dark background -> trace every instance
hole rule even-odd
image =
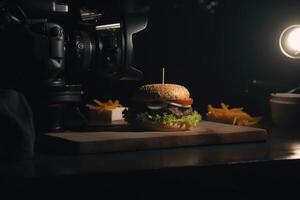
[[[211,3],[207,1],[192,0],[188,1],[170,1],[152,2],[149,14],[149,23],[147,29],[139,35],[136,44],[136,62],[142,67],[145,74],[145,82],[160,82],[160,70],[162,66],[166,67],[166,78],[167,82],[179,83],[187,86],[195,100],[195,105],[203,110],[207,103],[219,103],[223,101],[230,103],[243,105],[247,102],[238,102],[237,99],[246,98],[243,92],[251,87],[251,81],[255,79],[267,81],[274,81],[282,83],[293,83],[299,81],[300,71],[299,62],[285,57],[278,48],[278,41],[281,31],[287,26],[300,21],[300,3],[296,1],[273,1],[269,0],[257,1],[240,1],[236,0],[216,1],[217,6],[210,10],[205,7]],[[255,96],[257,91],[253,91]]]
[[[299,85],[300,79],[300,61],[287,58],[280,51],[278,42],[281,31],[289,25],[300,23],[300,2],[296,0],[254,0],[250,1],[228,0],[166,0],[162,1],[146,0],[117,0],[107,1],[85,0],[84,3],[97,10],[105,10],[103,17],[114,16],[122,9],[117,3],[121,1],[128,12],[141,12],[148,17],[148,25],[145,30],[134,35],[134,44],[135,56],[133,65],[144,72],[144,79],[138,82],[130,81],[113,81],[101,80],[90,88],[94,91],[88,91],[84,104],[95,98],[102,100],[113,99],[118,99],[126,106],[130,104],[132,94],[138,86],[147,83],[157,83],[161,81],[161,68],[166,67],[166,82],[181,84],[188,88],[194,101],[194,108],[204,115],[209,103],[218,106],[222,101],[233,106],[244,106],[247,111],[254,115],[262,115],[269,116],[269,96],[271,92],[286,91]],[[37,105],[39,93],[43,90],[39,87],[42,77],[38,75],[44,68],[36,65],[32,71],[28,69],[34,65],[26,64],[35,58],[33,54],[27,55],[31,50],[28,46],[41,45],[41,41],[27,40],[21,41],[20,33],[8,34],[1,37],[3,65],[3,71],[11,71],[9,76],[1,72],[1,86],[5,85],[7,77],[13,77],[11,82],[15,81],[29,95],[25,95],[33,106]],[[261,80],[257,84],[253,84],[253,80]],[[14,65],[17,70],[8,70]],[[15,40],[7,39],[9,36]]]
[[[250,1],[228,0],[209,1],[201,0],[168,0],[164,1],[136,1],[134,8],[139,9],[147,14],[149,20],[147,28],[134,36],[135,52],[134,65],[143,71],[145,77],[142,82],[134,83],[127,82],[115,83],[107,82],[105,88],[100,86],[101,93],[104,98],[108,96],[121,98],[126,103],[134,88],[144,83],[156,83],[161,81],[161,68],[166,67],[166,82],[185,85],[189,89],[194,100],[194,107],[199,110],[202,114],[206,112],[207,103],[211,103],[216,106],[223,102],[227,103],[233,106],[245,106],[246,110],[256,115],[261,114],[269,116],[269,96],[271,92],[284,92],[298,85],[300,74],[300,64],[298,60],[293,60],[286,57],[281,53],[278,43],[281,31],[288,26],[300,22],[300,2],[296,0],[258,0]],[[252,84],[253,80],[267,81],[260,84]],[[210,8],[211,3],[215,5]]]
[[[246,1],[236,0],[219,0],[213,9],[207,9],[211,1],[199,0],[166,0],[156,1],[136,0],[135,5],[133,1],[127,1],[124,5],[131,5],[133,10],[139,10],[147,15],[149,20],[147,29],[135,35],[135,59],[133,64],[144,72],[144,80],[137,82],[117,82],[100,80],[101,84],[95,85],[89,97],[102,99],[117,98],[128,105],[135,88],[144,83],[156,83],[161,81],[161,67],[166,67],[166,81],[184,85],[189,89],[194,100],[194,108],[205,114],[208,102],[217,105],[222,102],[228,103],[233,106],[243,106],[254,115],[269,115],[269,107],[268,100],[271,92],[285,91],[299,85],[300,79],[300,61],[288,59],[280,52],[278,42],[281,31],[287,26],[300,22],[300,1],[294,0],[251,0]],[[294,174],[297,166],[292,163],[270,167],[267,162],[264,166],[243,167],[227,168],[222,165],[202,170],[186,168],[186,173],[174,170],[168,173],[155,170],[142,176],[137,173],[123,176],[116,174],[114,180],[109,176],[100,178],[91,172],[84,177],[63,177],[62,179],[54,177],[52,181],[42,180],[33,180],[29,185],[26,181],[12,181],[12,190],[21,188],[22,193],[36,189],[36,195],[47,194],[49,187],[53,191],[50,195],[58,191],[68,195],[89,194],[84,191],[98,193],[100,187],[103,191],[109,188],[106,193],[113,196],[123,195],[122,191],[129,193],[137,191],[137,195],[144,195],[142,191],[151,191],[150,197],[160,195],[161,190],[164,195],[176,191],[183,195],[197,194],[203,196],[203,192],[198,192],[199,188],[214,196],[229,194],[240,195],[249,194],[249,191],[254,191],[255,196],[279,191],[286,195],[293,191],[297,191],[299,177]],[[3,68],[30,58],[26,56],[26,45],[20,46],[18,38],[16,33],[15,40],[9,42],[5,37],[1,40],[11,44],[10,53],[17,52],[11,62],[2,62]],[[16,81],[24,87],[28,98],[33,93],[39,92],[36,79],[29,80],[14,73],[12,81]],[[84,158],[83,162],[71,159],[63,161],[63,165],[73,166],[74,162],[84,166],[91,164]],[[42,160],[34,166],[38,170],[33,170],[38,177],[40,168],[49,165],[47,158]],[[20,65],[20,71],[29,72],[27,65]],[[258,85],[252,84],[252,80],[268,81]],[[295,155],[292,147],[287,153],[289,157]],[[287,137],[289,141],[294,141],[294,135]],[[277,153],[283,151],[281,147],[276,147]],[[19,41],[28,44],[36,41]],[[171,178],[174,174],[178,176],[178,180]],[[116,190],[115,184],[124,190]],[[58,162],[62,161],[63,157],[59,157]],[[128,185],[128,180],[134,183]],[[286,148],[286,144],[279,142]],[[164,154],[159,153],[162,159]],[[1,55],[3,59],[7,55]],[[29,102],[37,102],[36,99]],[[68,167],[63,171],[69,171]],[[172,195],[176,198],[176,192]]]

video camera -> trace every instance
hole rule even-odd
[[[131,80],[140,80],[143,76],[142,72],[131,66],[133,53],[132,35],[144,29],[147,24],[147,20],[145,16],[137,13],[126,13],[119,4],[112,4],[114,13],[106,12],[101,9],[101,4],[94,4],[83,1],[45,0],[18,0],[16,1],[0,1],[0,30],[9,30],[16,33],[14,27],[24,27],[31,32],[42,37],[46,43],[43,49],[46,55],[43,59],[43,76],[45,91],[47,91],[48,103],[52,116],[56,116],[52,121],[51,129],[58,129],[62,128],[61,118],[63,107],[68,104],[76,104],[80,102],[84,91],[82,87],[88,79]]]

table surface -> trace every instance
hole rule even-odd
[[[226,166],[240,164],[244,165],[263,162],[287,161],[291,160],[295,161],[300,160],[300,129],[277,128],[270,125],[268,129],[269,136],[267,142],[236,144],[199,146],[167,149],[129,152],[82,155],[60,155],[40,153],[38,151],[33,159],[9,161],[3,161],[0,167],[0,175],[10,178],[25,178],[48,177],[53,177],[75,175],[98,174],[102,174],[139,171],[183,168],[194,167],[202,167],[226,165]]]

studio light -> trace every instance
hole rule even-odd
[[[283,30],[283,31],[280,36],[279,42],[280,48],[284,55],[285,55],[288,57],[295,59],[300,59],[300,24],[296,24],[298,25],[294,25],[290,26]]]

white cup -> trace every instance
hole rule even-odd
[[[271,107],[272,121],[275,125],[282,126],[300,126],[300,94],[290,93],[273,93],[275,94],[271,94],[271,98],[270,101]]]

